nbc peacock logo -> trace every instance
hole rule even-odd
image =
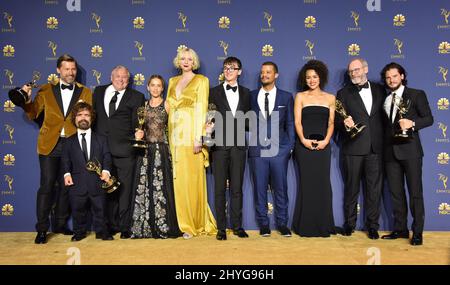
[[[6,154],[3,159],[5,167],[6,166],[14,166],[15,164],[15,159],[14,155],[10,154]]]
[[[144,26],[145,22],[143,18],[141,17],[136,17],[133,21],[133,25],[134,29],[144,29]]]
[[[91,49],[91,57],[96,58],[101,58],[103,54],[103,50],[101,46],[98,45],[94,45]]]
[[[219,28],[224,29],[229,29],[230,27],[230,23],[231,23],[229,18],[227,16],[223,16],[221,17],[220,17],[218,22]]]
[[[14,57],[15,53],[15,48],[11,45],[7,44],[9,45],[5,45],[3,49],[3,53],[4,57]]]
[[[2,216],[13,216],[14,211],[14,207],[10,204],[6,204],[2,206]]]
[[[274,208],[273,204],[269,202],[267,206],[267,210],[268,208],[267,213],[268,215],[272,215],[274,210]]]
[[[401,14],[398,14],[394,16],[393,21],[393,25],[396,27],[404,27],[406,23],[406,18],[405,16]]]
[[[57,74],[50,74],[47,78],[47,82],[53,85],[55,85],[59,82],[59,78],[58,78]]]
[[[54,30],[58,29],[58,23],[59,25],[58,19],[52,16],[53,17],[49,17],[46,22],[47,28],[48,29]]]
[[[449,159],[450,159],[449,155],[445,152],[442,152],[438,154],[437,158],[438,164],[445,165],[449,164]]]
[[[135,85],[140,86],[144,85],[145,79],[144,75],[140,73],[138,73],[134,75],[134,81]]]
[[[450,52],[450,43],[449,43],[446,41],[442,42],[441,42],[438,47],[438,53],[441,54],[449,54]]]
[[[225,77],[223,71],[219,76],[218,78],[219,84],[223,83],[225,81]]]
[[[448,110],[449,108],[449,100],[446,98],[440,98],[437,103],[438,109],[439,110]]]
[[[360,52],[360,46],[358,44],[354,43],[348,46],[348,54],[351,56],[359,56]]]
[[[316,28],[316,18],[313,16],[307,16],[304,21],[305,28],[312,29]]]
[[[450,213],[450,205],[447,203],[440,203],[438,209],[440,215],[449,215]]]
[[[262,47],[262,56],[267,57],[271,57],[273,56],[274,48],[269,44],[267,44]]]
[[[4,108],[4,112],[9,112],[7,113],[15,112],[15,104],[10,100],[6,100],[8,101],[5,101],[3,108]]]

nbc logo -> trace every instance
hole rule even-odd
[[[438,50],[439,54],[449,54],[450,52],[450,43],[449,43],[446,41],[439,43]]]
[[[4,107],[4,112],[15,112],[15,105],[11,102],[13,101],[8,100],[6,102],[5,100]]]
[[[270,215],[272,215],[274,210],[274,208],[273,204],[269,202],[268,205],[267,210],[268,208],[268,210],[267,214]]]
[[[449,108],[449,100],[446,98],[440,98],[437,103],[438,109],[439,110],[448,110]]]
[[[13,207],[11,204],[6,204],[2,206],[2,216],[12,216],[14,212],[14,208]]]
[[[316,28],[316,18],[313,16],[307,16],[304,21],[305,27],[306,28],[311,28],[309,29]]]
[[[15,48],[11,45],[5,45],[3,49],[3,53],[4,57],[14,57],[15,52]]]
[[[219,76],[218,78],[219,84],[225,81],[225,77],[223,71]]]
[[[449,164],[449,159],[450,159],[448,154],[446,152],[442,152],[440,153],[439,153],[437,157],[438,163],[438,164],[445,165]]]
[[[348,54],[352,56],[358,56],[360,52],[360,46],[357,44],[354,43],[348,46]]]
[[[266,57],[270,57],[274,55],[273,54],[274,50],[272,46],[268,44],[267,44],[262,47],[262,56]]]
[[[401,14],[398,14],[394,16],[393,21],[393,25],[397,27],[404,27],[405,25],[406,20],[405,16]]]
[[[230,27],[230,19],[227,17],[226,16],[222,16],[222,17],[218,19],[220,20],[218,22],[219,28],[224,29],[229,29]]]
[[[145,79],[144,75],[140,73],[136,73],[138,74],[135,74],[134,79],[135,85],[140,86],[144,85]]]
[[[97,45],[96,45],[91,48],[91,56],[94,58],[101,58],[103,54],[103,50],[101,46]]]
[[[55,74],[50,74],[47,78],[47,82],[51,84],[56,85],[59,81],[59,79],[57,75]]]
[[[450,213],[450,205],[447,203],[441,203],[438,208],[440,216],[441,215],[449,215]]]
[[[133,27],[136,29],[144,29],[144,26],[145,22],[143,18],[141,17],[136,17],[133,21]]]
[[[6,154],[3,159],[5,167],[6,166],[14,166],[15,164],[15,159],[14,155],[10,154]]]
[[[46,22],[47,27],[48,29],[52,29],[53,30],[58,29],[58,19],[54,17],[49,17]]]

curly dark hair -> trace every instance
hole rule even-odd
[[[322,90],[327,83],[328,81],[328,69],[326,65],[321,61],[317,60],[310,60],[303,66],[299,72],[297,81],[297,85],[298,91],[305,91],[309,89],[306,82],[306,74],[307,70],[313,70],[318,74],[320,81],[319,85]]]
[[[95,120],[96,116],[95,110],[93,108],[89,103],[82,101],[78,101],[74,106],[71,113],[71,121],[74,126],[76,126],[75,121],[76,116],[80,111],[87,110],[90,112],[91,116],[91,127]]]
[[[407,78],[406,80],[407,75],[406,70],[399,64],[395,62],[391,62],[384,67],[380,73],[381,79],[385,86],[387,86],[385,75],[386,77],[386,72],[391,69],[397,69],[399,73],[399,74],[404,76],[404,80],[403,78],[402,83],[405,87],[407,84]]]

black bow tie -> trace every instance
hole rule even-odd
[[[62,90],[66,89],[73,90],[74,86],[75,85],[69,85],[61,84],[61,88]]]
[[[369,88],[369,84],[368,81],[362,85],[357,85],[355,86],[359,89],[357,90],[360,91],[365,88]]]
[[[236,92],[238,86],[235,86],[233,87],[228,84],[226,86],[226,90],[232,89],[233,92]]]

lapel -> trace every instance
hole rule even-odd
[[[98,155],[99,153],[98,147],[99,145],[97,139],[97,137],[93,131],[91,131],[91,136],[90,153],[90,160],[93,160],[99,157]]]
[[[378,100],[381,100],[373,87],[373,83],[369,81],[371,94],[372,98],[372,103],[371,110],[369,116],[373,116],[376,112],[377,110],[376,106],[378,106]]]
[[[360,94],[359,93],[358,88],[354,85],[352,85],[351,88],[351,94],[352,92],[355,98],[356,96],[356,100],[353,101],[358,105],[358,108],[363,110],[366,115],[369,116],[369,115],[362,99]]]
[[[81,162],[86,162],[84,156],[80,142],[80,138],[78,134],[78,132],[77,130],[73,136],[74,137],[73,144],[74,144],[73,147],[75,148],[76,156],[74,156],[80,158]]]
[[[243,107],[242,105],[244,101],[244,95],[243,95],[244,93],[243,88],[239,85],[238,84],[239,95],[239,99],[237,107],[237,110],[239,110],[243,111],[242,107]]]
[[[65,118],[70,115],[72,108],[75,104],[76,103],[77,103],[79,98],[82,91],[82,88],[78,87],[77,83],[75,81],[74,84],[74,91],[72,95],[72,96],[67,112],[65,116]],[[59,87],[58,90],[60,90]]]
[[[405,86],[402,96],[402,100],[410,100],[411,102],[411,96],[409,94],[407,87]],[[397,121],[401,118],[399,118],[398,108],[396,108],[395,116],[394,118],[394,122],[399,122]]]
[[[279,107],[281,104],[281,102],[280,102],[282,98],[279,97],[281,97],[279,93],[279,92],[278,88],[277,91],[275,95],[276,96],[275,98],[274,107],[272,111],[272,112],[277,111],[279,111],[278,105]],[[270,118],[272,113],[270,113],[269,118]]]
[[[219,97],[222,102],[222,103],[225,108],[225,112],[227,111],[231,111],[231,108],[228,101],[225,90],[225,87],[222,85],[220,89]]]
[[[108,118],[108,116],[105,109],[105,105],[104,101],[106,90],[109,86],[110,85],[107,85],[100,89],[99,90],[98,94],[95,94],[95,96],[99,96],[98,100],[96,102],[101,105],[100,111],[101,109],[103,112],[103,114],[102,115],[107,118]]]
[[[127,87],[125,90],[125,91],[116,110],[113,114],[112,116],[114,116],[121,108],[125,108],[122,106],[125,106],[127,101],[131,99],[132,94],[131,90]]]
[[[60,87],[60,83],[59,82],[55,85],[52,85],[53,94],[58,105],[61,113],[64,118],[64,112],[62,99]]]

